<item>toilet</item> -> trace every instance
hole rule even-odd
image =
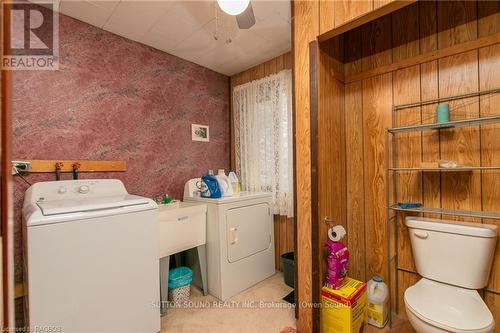
[[[417,271],[422,277],[419,281],[405,291],[404,298],[407,316],[414,329],[419,333],[460,332],[474,333],[493,332],[495,328],[495,323],[491,313],[477,291],[487,285],[497,239],[497,227],[494,225],[458,222],[418,217],[407,217],[405,223],[408,228]]]

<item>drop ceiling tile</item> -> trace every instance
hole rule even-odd
[[[118,5],[109,19],[103,27],[106,30],[133,40],[141,41],[140,39],[168,9],[172,5],[172,1],[121,1]]]
[[[214,49],[217,45],[217,41],[213,41],[205,43],[205,45],[200,47],[192,44],[188,45],[183,45],[181,51],[176,48],[172,52],[172,54],[181,58],[195,63],[205,67],[209,67],[210,63],[208,58],[205,55],[206,52]]]
[[[245,41],[249,38],[251,40],[253,36],[257,36],[260,38],[259,42],[261,43],[272,42],[273,44],[286,42],[291,40],[291,24],[282,19],[279,15],[270,15],[267,19],[256,22],[255,25],[248,29],[239,29],[235,20],[229,20],[229,29],[224,29],[224,31],[229,31],[230,35],[233,40],[240,40]]]
[[[263,39],[260,35],[256,33],[257,29],[254,29],[259,26],[259,22],[249,29],[239,29],[235,20],[233,22],[233,18],[230,18],[229,24],[229,28],[222,26],[219,33],[223,38],[227,34],[233,42],[236,42],[253,48],[260,49],[262,44],[266,44],[270,39],[276,41],[276,38]]]
[[[109,17],[111,13],[87,1],[61,1],[59,11],[64,14],[98,27],[102,27]]]
[[[171,38],[172,35],[166,34],[167,35],[155,33],[150,31],[146,35],[142,37],[141,42],[152,47],[165,52],[173,54],[175,48],[180,42],[175,38]]]
[[[202,2],[198,1],[176,1],[168,10],[154,25],[145,35],[143,39],[160,39],[162,36],[174,43],[180,43],[200,29],[214,18],[213,11],[211,15],[207,10],[211,7],[206,5],[212,3],[207,1]]]
[[[243,57],[248,56],[248,53],[241,47],[237,44],[233,43],[227,44],[223,43],[218,45],[209,51],[205,52],[200,56],[202,56],[201,61],[206,64],[210,64],[215,66],[219,66],[225,64],[231,63]]]
[[[242,66],[241,62],[239,59],[235,59],[231,62],[229,62],[222,64],[217,65],[213,65],[209,68],[219,73],[229,76],[240,73],[242,70],[241,71]]]
[[[287,52],[291,50],[291,41],[289,40],[284,40],[286,41],[267,42],[267,43],[262,45],[263,53],[266,57],[270,57],[271,58],[282,54]]]
[[[216,47],[211,50],[204,52],[203,57],[203,61],[218,65],[232,61],[235,59],[242,59],[250,57],[262,57],[265,51],[261,46],[267,42],[258,36],[249,32],[248,32],[243,35],[240,34],[237,39],[232,37],[232,41],[230,43],[226,43],[224,37]]]
[[[235,74],[283,53],[291,49],[291,26],[289,21],[290,5],[288,0],[278,1],[252,0],[257,23],[251,29],[238,29],[235,17],[221,13],[216,4],[215,0],[205,1],[135,0],[91,0],[87,1],[73,0],[62,0],[62,12],[81,20],[127,38],[134,40],[185,59],[227,75]],[[215,28],[215,14],[218,10],[218,40],[214,40]],[[226,45],[227,36],[233,41]]]
[[[93,0],[89,2],[105,10],[110,13],[112,13],[120,1],[121,0],[113,0],[115,1],[107,0]]]
[[[172,4],[163,18],[171,19],[175,19],[176,21],[180,21],[191,26],[194,26],[198,28],[201,28],[215,17],[216,1],[189,1],[183,0],[185,1],[171,1]]]
[[[218,40],[214,39],[215,25],[214,21],[212,21],[196,32],[177,46],[172,53],[173,54],[182,58],[212,69],[221,63],[230,62],[234,60],[234,58],[238,56],[238,51],[237,47],[231,44],[227,45],[224,37],[220,35]]]
[[[291,4],[289,0],[276,0],[272,1],[264,0],[252,0],[252,7],[257,20],[263,20],[272,14],[276,14],[289,23],[291,20]]]
[[[263,38],[269,41],[278,42],[289,40],[291,39],[291,24],[286,21],[276,14],[273,14],[264,20],[258,23],[249,29],[249,30]]]
[[[193,34],[188,38],[181,42],[175,49],[175,55],[180,57],[189,56],[189,60],[197,58],[210,51],[218,46],[223,44],[222,40],[214,40],[215,22],[212,20],[200,29]]]

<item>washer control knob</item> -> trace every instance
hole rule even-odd
[[[67,188],[65,186],[61,186],[60,188],[59,186],[58,193],[61,194],[65,194],[67,192]]]
[[[78,190],[78,192],[82,194],[86,194],[90,191],[90,187],[87,185],[81,185]]]

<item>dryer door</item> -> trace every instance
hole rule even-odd
[[[233,263],[267,249],[271,246],[271,235],[272,219],[269,204],[265,203],[240,207],[227,210],[226,215],[227,254],[229,263]]]

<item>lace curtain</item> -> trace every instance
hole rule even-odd
[[[293,158],[292,135],[292,87],[291,70],[284,70],[276,74],[235,87],[233,94],[233,104],[235,127],[235,145],[236,167],[243,190],[248,191],[265,191],[273,193],[274,214],[293,216]]]

